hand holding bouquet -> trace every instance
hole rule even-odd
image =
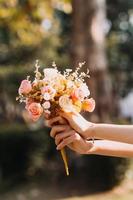
[[[88,72],[85,74],[84,72],[78,73],[84,63],[79,63],[78,68],[74,72],[70,69],[66,69],[62,75],[58,70],[54,62],[51,68],[46,68],[43,70],[43,74],[39,72],[39,66],[37,61],[36,63],[35,78],[32,82],[29,78],[30,78],[28,75],[27,79],[22,81],[18,91],[19,95],[17,98],[20,102],[24,102],[26,110],[28,111],[29,115],[33,121],[37,121],[44,114],[49,116],[49,119],[59,115],[61,111],[62,112],[72,113],[75,112],[87,111],[92,112],[95,107],[95,102],[93,98],[89,98],[90,92],[84,80],[85,77],[89,77]],[[63,148],[61,151],[62,157],[64,162],[67,175],[69,175],[68,167],[66,157],[65,151]]]

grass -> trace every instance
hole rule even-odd
[[[62,185],[54,185],[53,187],[53,184],[49,185],[45,183],[38,182],[32,183],[34,182],[31,182],[25,185],[21,185],[16,188],[15,188],[0,196],[0,200],[36,200],[34,199],[41,200],[132,200],[133,198],[133,162],[129,170],[128,170],[126,178],[120,185],[109,191],[99,193],[91,194],[87,194],[76,195],[76,189],[79,184],[77,182],[77,186],[75,185],[73,189],[72,187],[70,192],[67,187],[62,189]]]

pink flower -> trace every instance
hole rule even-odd
[[[39,103],[34,102],[30,104],[27,109],[29,113],[31,118],[33,121],[37,121],[39,119],[43,112],[43,109],[41,105],[39,104],[41,103]]]
[[[83,110],[91,112],[93,112],[95,108],[95,100],[92,98],[84,100],[82,106]]]
[[[51,87],[49,86],[45,86],[41,88],[41,93],[44,94],[47,92],[49,92],[50,89],[51,91]]]
[[[18,91],[20,95],[23,94],[28,94],[32,89],[32,87],[30,81],[27,80],[23,80],[21,83]]]
[[[71,94],[71,97],[73,101],[78,101],[76,100],[83,101],[85,96],[84,97],[84,92],[79,88],[77,88],[73,90]]]
[[[29,105],[35,101],[31,98],[26,98],[26,104],[25,109],[29,110],[28,109]]]
[[[49,100],[53,98],[55,96],[56,92],[56,90],[50,86],[44,86],[43,88],[42,86],[41,92],[45,100]]]

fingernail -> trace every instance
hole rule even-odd
[[[59,144],[57,147],[57,150],[60,150],[61,148],[61,146]]]

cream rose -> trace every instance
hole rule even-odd
[[[84,96],[84,97],[88,97],[90,94],[90,92],[87,85],[85,84],[87,83],[82,83],[80,87],[79,88],[82,92]]]
[[[43,71],[46,78],[48,79],[52,79],[58,76],[58,70],[54,68],[45,68]]]
[[[74,108],[73,107],[72,101],[69,97],[68,95],[64,95],[60,97],[59,100],[59,104],[63,111],[68,112],[72,112]]]

